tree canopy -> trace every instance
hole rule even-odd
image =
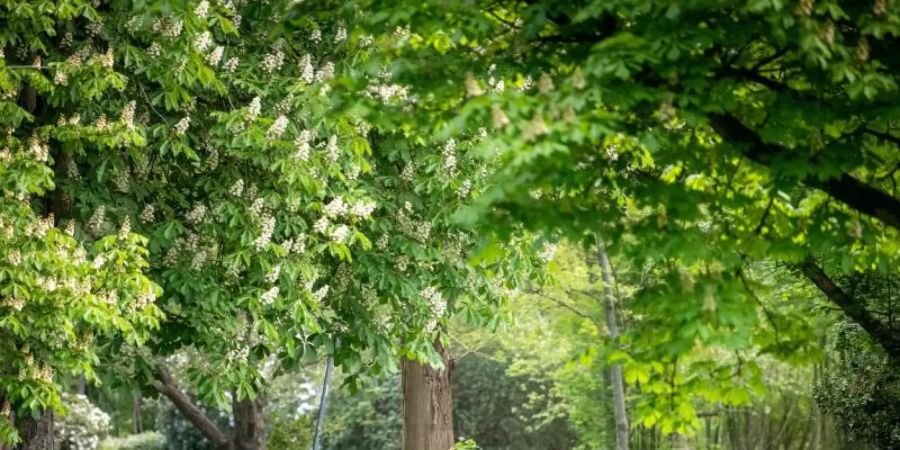
[[[219,446],[231,441],[181,390],[167,368],[172,354],[195,355],[183,375],[202,401],[221,406],[255,400],[278,372],[331,353],[353,388],[360,373],[388,373],[399,356],[440,365],[434,342],[445,338],[452,315],[489,327],[503,323],[505,299],[548,280],[543,269],[562,240],[590,250],[607,242],[616,276],[569,280],[564,295],[610,302],[614,277],[628,306],[628,328],[604,354],[646,398],[634,418],[648,427],[661,422],[664,433],[691,433],[699,425],[694,399],[738,405],[762,388],[761,358],[807,364],[821,355],[813,317],[828,301],[868,334],[894,363],[900,360],[900,336],[889,312],[900,247],[898,85],[900,18],[888,0],[865,2],[755,0],[663,2],[652,0],[333,1],[0,0],[0,228],[0,406],[0,439],[16,441],[15,420],[62,407],[59,394],[74,376],[97,381],[95,368],[108,365],[116,379],[167,395]]]

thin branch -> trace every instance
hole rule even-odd
[[[534,294],[541,298],[552,301],[559,306],[570,311],[578,316],[588,320],[599,326],[601,323],[599,319],[579,310],[578,309],[562,300],[552,297],[544,293],[540,292],[535,292]]]
[[[769,201],[763,213],[757,226],[754,230],[754,234],[759,235],[761,231],[764,226],[769,215],[775,199],[775,196],[771,195]]]
[[[790,50],[787,48],[783,48],[778,50],[771,55],[760,60],[752,66],[751,70],[756,71],[766,65],[778,59],[786,54]]]

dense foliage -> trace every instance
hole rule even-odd
[[[665,417],[665,432],[689,433],[701,425],[688,397],[699,394],[713,402],[740,403],[759,385],[759,367],[740,356],[760,352],[798,361],[814,356],[808,324],[797,324],[760,304],[758,289],[777,289],[779,285],[760,286],[759,271],[779,270],[783,280],[800,273],[895,356],[899,354],[896,330],[869,309],[865,297],[849,295],[835,280],[854,274],[885,274],[897,269],[899,203],[896,192],[899,137],[893,132],[897,111],[896,55],[890,51],[900,27],[900,18],[884,2],[844,5],[827,1],[802,1],[791,7],[781,2],[627,1],[440,2],[436,3],[360,1],[357,7],[375,12],[360,26],[371,33],[402,29],[393,46],[377,55],[398,82],[410,86],[410,101],[398,110],[379,108],[380,126],[439,130],[439,137],[489,130],[477,149],[487,160],[500,162],[489,178],[489,189],[456,217],[464,222],[484,224],[493,233],[520,223],[592,245],[600,233],[639,280],[632,309],[645,320],[634,323],[615,357],[630,368],[630,380],[657,398],[638,408],[635,419],[650,424]],[[685,367],[712,375],[705,381],[679,377]],[[784,292],[785,301],[805,299],[807,308],[815,306],[813,295]]]
[[[528,267],[531,242],[521,244],[526,255],[466,264],[467,256],[479,238],[448,220],[458,204],[480,193],[481,162],[465,156],[474,137],[444,142],[440,151],[430,151],[416,135],[377,134],[359,111],[332,94],[333,85],[365,63],[377,43],[372,36],[349,35],[346,25],[360,13],[343,7],[297,18],[293,2],[92,2],[78,1],[6,2],[0,10],[4,21],[2,81],[7,135],[3,157],[4,231],[12,240],[4,240],[4,331],[16,339],[3,339],[20,379],[8,381],[5,397],[17,408],[38,409],[58,404],[52,371],[89,372],[94,349],[87,329],[120,333],[107,352],[127,355],[119,375],[152,384],[157,377],[157,357],[187,346],[201,354],[203,363],[187,372],[202,399],[225,405],[230,391],[239,399],[256,396],[279,366],[288,366],[318,351],[335,352],[338,364],[350,371],[382,371],[399,353],[417,358],[433,357],[432,342],[446,315],[460,310],[474,320],[491,321],[491,306],[503,301],[508,281]],[[387,84],[369,95],[388,104],[403,96],[403,88]],[[167,317],[149,349],[135,349],[162,315]],[[79,352],[60,351],[61,342],[78,342]],[[67,232],[56,228],[54,218],[65,224]],[[21,380],[37,380],[24,389]]]
[[[694,436],[715,417],[738,420],[746,406],[768,402],[767,383],[810,415],[814,408],[767,370],[817,363],[818,405],[838,419],[847,439],[888,447],[897,443],[894,369],[900,364],[900,322],[893,317],[900,248],[898,85],[900,17],[891,1],[775,0],[665,2],[654,0],[571,1],[245,0],[0,0],[0,382],[0,442],[12,443],[65,410],[62,394],[75,377],[114,389],[164,394],[211,445],[226,446],[245,428],[264,446],[263,413],[273,414],[271,444],[310,424],[291,402],[266,405],[266,395],[299,395],[278,387],[278,377],[332,354],[350,391],[367,375],[389,375],[401,357],[438,365],[435,340],[450,344],[451,317],[494,329],[511,317],[505,303],[523,291],[553,301],[574,314],[560,319],[566,340],[541,364],[522,355],[545,347],[502,346],[510,361],[477,361],[479,376],[457,382],[502,396],[488,406],[515,409],[516,422],[504,424],[472,417],[499,414],[465,402],[466,388],[458,389],[459,427],[487,446],[605,446],[613,442],[596,417],[610,418],[606,374],[624,370],[631,424],[639,446]],[[327,438],[355,442],[361,429],[373,429],[370,445],[390,447],[393,416]],[[576,246],[551,264],[555,285],[546,289],[544,266],[564,239]],[[358,416],[376,416],[397,406],[363,401]],[[603,282],[598,268],[603,241],[614,264]],[[572,425],[534,438],[529,432],[556,427],[564,417]],[[855,333],[821,331],[837,320]],[[625,333],[615,337],[608,328],[619,321]],[[819,339],[840,338],[824,352]],[[753,434],[748,425],[730,438]]]

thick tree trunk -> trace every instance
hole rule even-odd
[[[403,360],[402,376],[404,413],[404,450],[447,450],[453,447],[454,443],[453,435],[452,402],[450,378],[451,359],[449,353],[439,342],[435,342],[435,348],[442,358],[443,368],[433,368],[408,359]]]
[[[613,364],[610,368],[610,374],[614,412],[617,450],[629,450],[629,426],[626,408],[622,368],[620,364]],[[615,344],[617,342],[619,333],[616,321],[615,302],[615,294],[613,290],[613,280],[612,269],[602,240],[598,240],[598,254],[603,282],[604,296],[604,306],[607,326],[611,341]]]
[[[233,439],[233,448],[236,450],[266,450],[265,416],[263,411],[264,399],[262,395],[258,395],[255,399],[246,398],[240,401],[236,400],[233,403],[233,415],[235,427],[235,431]]]
[[[15,448],[17,450],[54,450],[54,443],[53,428],[54,424],[52,411],[48,410],[43,412],[39,419],[29,416],[19,419],[16,424],[20,435],[21,441]]]

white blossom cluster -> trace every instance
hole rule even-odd
[[[224,71],[230,73],[236,70],[239,63],[239,57],[233,56],[224,63],[222,67]]]
[[[281,269],[281,265],[276,265],[267,273],[265,279],[267,283],[273,284],[277,282],[280,276]]]
[[[554,257],[558,247],[557,245],[549,242],[545,242],[542,246],[541,250],[538,255],[541,260],[546,263],[550,262]]]
[[[472,182],[468,179],[464,179],[460,185],[457,189],[457,194],[460,198],[464,198],[468,197],[468,196],[471,191],[472,187]]]
[[[263,305],[268,306],[272,304],[277,298],[279,294],[279,290],[278,286],[273,286],[261,295],[260,300]]]
[[[306,235],[302,233],[297,236],[293,238],[290,238],[282,242],[281,246],[286,254],[301,254],[305,252],[306,248]]]
[[[134,124],[135,101],[132,100],[127,103],[123,109],[120,118],[121,122],[125,124],[128,128],[133,128]],[[99,125],[98,123],[98,128],[100,128]]]
[[[314,137],[313,132],[307,129],[302,130],[294,141],[295,151],[291,158],[301,161],[306,161],[309,156],[311,147],[310,145]]]
[[[124,170],[116,170],[113,175],[113,183],[117,191],[124,193],[129,192],[130,188],[131,180],[129,174]]]
[[[336,197],[329,202],[329,203],[325,205],[323,211],[326,216],[330,218],[334,218],[342,216],[346,214],[348,210],[347,206],[342,197]]]
[[[341,224],[331,230],[330,237],[333,242],[340,243],[346,243],[350,236],[351,231],[349,227],[345,224]]]
[[[307,53],[302,56],[298,64],[300,72],[300,79],[303,83],[308,84],[312,84],[315,80],[315,68],[314,68],[311,55]]]
[[[328,285],[323,285],[318,289],[312,292],[312,296],[315,301],[321,302],[328,295],[330,288]]]
[[[500,107],[500,106],[494,103],[491,107],[492,121],[495,129],[500,129],[504,127],[510,123],[510,119],[508,117]]]
[[[338,44],[343,42],[347,40],[348,36],[347,29],[343,26],[339,26],[335,34],[335,43]]]
[[[313,228],[316,233],[322,234],[326,233],[331,224],[327,216],[323,215],[315,222]]]
[[[261,63],[263,70],[266,74],[271,74],[281,69],[283,65],[285,57],[283,52],[279,49],[276,49],[275,51],[266,55]]]
[[[217,66],[220,62],[224,54],[224,46],[216,46],[212,52],[207,55],[206,59],[209,65],[213,66]]]
[[[456,143],[455,139],[451,138],[445,144],[442,152],[444,157],[443,168],[448,177],[455,177],[457,173],[457,166]]]
[[[368,219],[374,211],[376,207],[376,203],[373,201],[356,201],[350,209],[349,214],[360,219]]]
[[[338,159],[340,154],[340,150],[337,144],[337,135],[331,135],[328,140],[326,146],[325,150],[326,158],[331,162],[336,162]]]
[[[112,48],[110,47],[105,54],[99,56],[99,60],[102,66],[108,69],[112,69],[114,64],[114,53]]]
[[[415,175],[415,166],[411,163],[407,163],[401,172],[400,177],[402,180],[408,183],[412,183],[414,179]]]
[[[276,222],[275,218],[272,216],[264,216],[262,219],[261,232],[254,242],[254,245],[258,252],[265,249],[269,244],[273,235]]]
[[[315,81],[323,81],[332,79],[334,77],[335,69],[334,65],[331,61],[327,61],[318,69],[315,75]]]
[[[170,16],[165,16],[165,17],[154,19],[151,25],[151,30],[161,35],[166,38],[173,39],[177,37],[182,33],[184,25],[183,21],[181,19]]]
[[[195,13],[199,18],[204,19],[208,17],[209,9],[209,2],[206,0],[202,0],[195,9]]]
[[[443,297],[442,293],[435,286],[430,286],[420,291],[420,296],[428,303],[430,310],[430,317],[425,327],[426,333],[431,333],[435,331],[438,321],[442,318],[446,311],[447,305],[446,301]]]
[[[416,221],[409,217],[406,212],[412,212],[412,208],[408,201],[403,209],[398,209],[396,213],[396,219],[398,227],[403,234],[419,242],[423,243],[429,239],[431,232],[431,223],[426,220],[420,221]]]
[[[464,83],[468,97],[477,97],[483,95],[485,92],[481,86],[478,81],[471,72],[467,73]]]
[[[176,135],[180,136],[184,135],[187,131],[190,125],[191,120],[190,116],[185,116],[176,123],[174,127],[174,131]]]
[[[244,179],[239,179],[230,187],[228,192],[230,196],[239,197],[243,194],[244,188]]]
[[[247,111],[247,120],[252,121],[260,115],[261,109],[261,100],[259,96],[257,96],[252,99]]]
[[[606,147],[606,152],[607,158],[611,161],[615,161],[618,159],[619,155],[617,147],[615,144],[611,144]]]
[[[131,223],[130,216],[126,215],[124,220],[119,229],[118,236],[119,239],[124,240],[127,238],[131,231]]]
[[[186,214],[185,218],[188,223],[195,225],[202,223],[205,219],[208,211],[208,207],[204,204],[198,203],[194,205],[191,211]]]
[[[409,94],[409,86],[405,86],[391,83],[375,83],[368,86],[366,91],[369,96],[380,100],[384,103],[399,102],[401,103],[407,101]]]
[[[289,122],[286,116],[280,115],[270,127],[267,131],[267,138],[271,140],[279,139],[285,131],[287,127]]]
[[[105,230],[107,226],[106,211],[105,206],[101,205],[96,208],[88,222],[86,227],[88,231],[96,235],[102,234]]]
[[[29,151],[36,161],[41,162],[48,162],[49,158],[49,147],[47,143],[42,142],[35,137],[33,137],[30,144]]]

